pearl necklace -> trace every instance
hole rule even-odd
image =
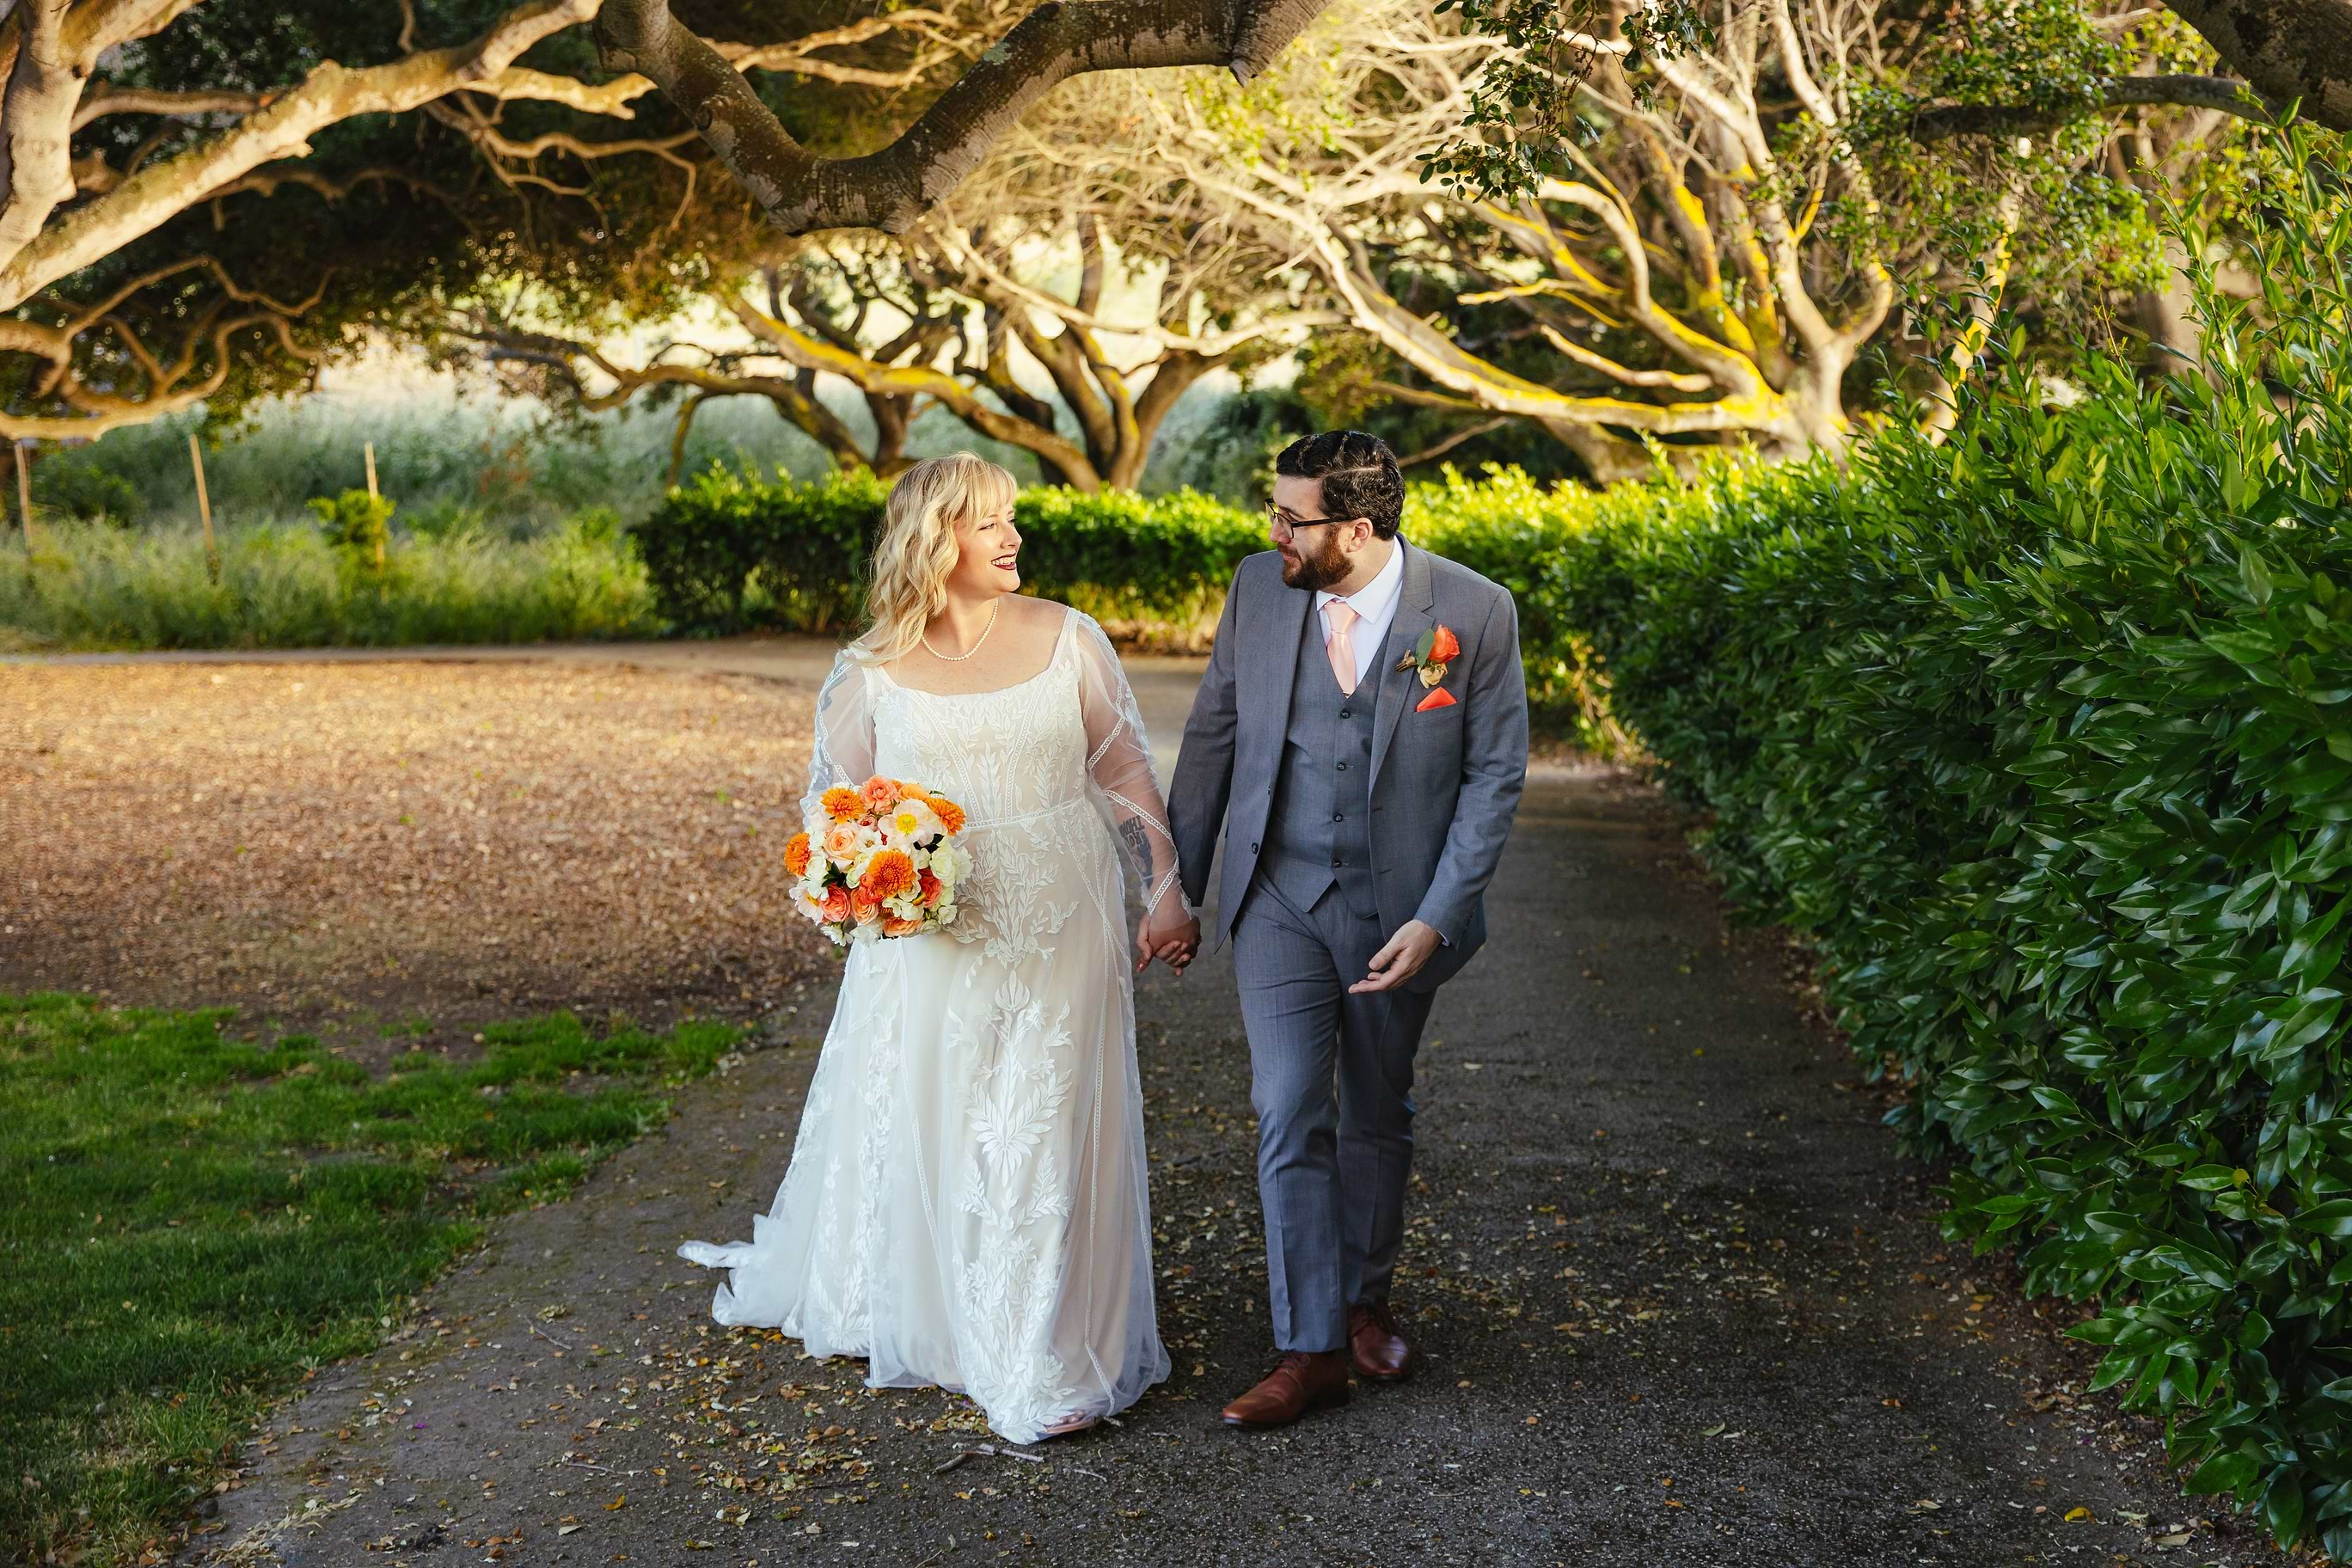
[[[942,654],[930,645],[926,635],[919,638],[923,647],[935,658],[949,662],[959,662],[969,659],[978,652],[993,628],[1001,604],[1001,595],[992,602],[989,621],[980,636],[966,652],[953,656]]]

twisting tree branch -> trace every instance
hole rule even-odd
[[[2338,132],[2352,132],[2352,0],[2166,0],[2166,5],[2204,37],[2226,65],[2242,73],[2257,94],[2274,101],[2299,100],[2305,116]]]
[[[1022,19],[888,147],[861,156],[827,160],[803,150],[716,48],[675,19],[666,0],[608,0],[593,29],[607,68],[643,73],[684,111],[771,221],[787,233],[864,226],[903,234],[962,182],[991,147],[1043,95],[1072,76],[1100,70],[1220,65],[1244,82],[1258,75],[1320,10],[1325,0],[1046,0]]]
[[[2085,116],[2117,108],[2143,105],[2167,105],[2213,110],[2264,124],[2275,120],[2278,106],[2264,100],[2244,82],[2220,77],[2194,75],[2151,75],[2112,78],[2096,95],[2062,108],[2020,105],[1937,105],[1923,110],[1910,123],[1911,137],[1924,143],[1965,135],[2037,135]]]

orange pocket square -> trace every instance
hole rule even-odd
[[[1454,705],[1457,700],[1442,687],[1433,689],[1416,705],[1415,711],[1424,711]]]

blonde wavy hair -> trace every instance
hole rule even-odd
[[[911,650],[919,643],[929,621],[947,606],[947,580],[960,558],[956,530],[964,522],[1013,504],[1018,483],[1007,470],[969,453],[956,453],[917,462],[898,478],[887,499],[885,523],[874,551],[866,598],[868,629],[853,647],[860,656],[875,663],[886,663]]]

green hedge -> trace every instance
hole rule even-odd
[[[866,562],[881,522],[887,487],[866,472],[803,481],[712,468],[673,492],[635,535],[665,611],[680,629],[709,634],[761,628],[844,636],[859,622]],[[1087,610],[1124,640],[1206,650],[1232,574],[1244,557],[1268,546],[1260,517],[1190,491],[1155,498],[1040,487],[1023,490],[1017,504],[1024,575],[1034,591]],[[1563,614],[1555,565],[1559,540],[1609,519],[1636,521],[1654,513],[1656,495],[1634,486],[1600,495],[1578,489],[1545,489],[1517,471],[1494,470],[1475,482],[1449,469],[1441,481],[1412,487],[1405,530],[1416,542],[1473,566],[1518,595],[1532,694],[1538,707],[1601,748],[1617,739],[1589,669],[1589,649]]]
[[[712,468],[673,492],[635,533],[657,593],[680,628],[717,634],[756,627],[841,635],[859,623],[866,564],[882,520],[887,487],[866,472],[804,481]],[[1076,605],[1129,636],[1194,645],[1212,632],[1225,584],[1241,558],[1266,544],[1263,528],[1254,517],[1192,491],[1149,499],[1123,491],[1091,496],[1058,488],[1023,490],[1017,504],[1024,576],[1036,593]]]
[[[2098,1303],[2077,1334],[2107,1348],[2096,1383],[2161,1415],[2191,1492],[2229,1494],[2275,1533],[2352,1559],[2352,1124],[2345,1014],[2352,872],[2352,213],[2340,141],[2274,143],[2252,270],[2268,294],[2260,318],[2199,280],[2207,369],[2151,390],[2126,364],[2094,357],[2079,374],[2088,396],[2057,407],[2023,374],[1973,397],[1949,446],[1888,435],[1843,476],[1820,465],[1726,477],[1642,509],[1594,504],[1528,585],[1535,611],[1589,636],[1614,702],[1678,793],[1712,814],[1704,847],[1737,896],[1758,913],[1807,931],[1859,1057],[1904,1074],[1913,1092],[1896,1118],[1918,1148],[1955,1158],[1947,1229],[1982,1247],[2016,1245],[2030,1289]]]

